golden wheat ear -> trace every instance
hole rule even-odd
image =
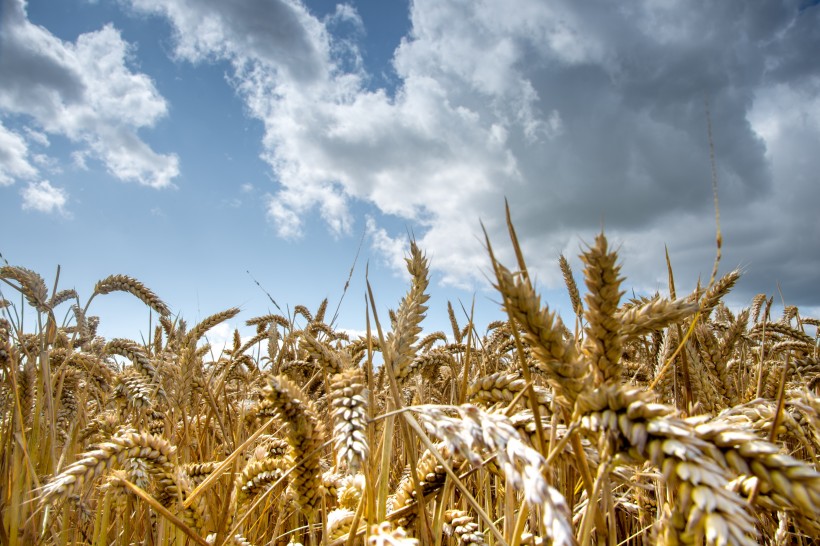
[[[290,487],[294,494],[297,504],[309,521],[313,521],[321,507],[321,500],[324,495],[320,466],[324,441],[324,429],[312,403],[291,380],[284,376],[271,377],[263,392],[269,406],[288,426],[289,460],[294,469],[290,475]]]
[[[333,417],[334,427],[333,432],[337,466],[346,465],[350,473],[356,473],[368,459],[369,449],[366,431],[367,427],[367,399],[366,380],[364,371],[359,368],[351,368],[333,376],[331,383],[331,404],[333,408]]]
[[[427,260],[414,241],[410,242],[410,256],[406,259],[407,269],[411,276],[411,288],[401,302],[395,316],[395,326],[392,332],[388,334],[386,342],[385,359],[390,365],[397,380],[401,386],[411,371],[410,366],[415,355],[415,350],[413,346],[416,342],[421,331],[420,325],[427,311],[426,302],[430,299],[426,292],[429,282],[429,268]]]
[[[166,316],[170,314],[170,310],[166,304],[152,291],[142,283],[136,279],[126,275],[116,274],[100,280],[95,286],[91,299],[98,294],[107,294],[116,291],[122,291],[130,293],[155,311],[161,316]]]
[[[602,233],[595,238],[595,244],[590,247],[580,256],[585,265],[584,273],[587,289],[585,315],[587,323],[583,348],[584,354],[599,378],[598,382],[619,381],[621,374],[622,343],[620,322],[616,316],[622,292],[620,286],[623,279],[620,275],[620,267],[617,263],[617,253],[609,249],[606,236]]]
[[[41,312],[48,312],[51,308],[48,303],[48,289],[43,279],[40,275],[33,271],[22,267],[5,265],[0,268],[0,278],[8,281],[12,280],[17,282],[19,286],[12,285],[20,291],[32,307]]]

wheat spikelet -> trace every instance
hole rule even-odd
[[[445,469],[429,449],[423,452],[416,465],[416,478],[422,493],[425,497],[430,493],[442,487],[447,476]],[[388,500],[388,510],[396,511],[415,504],[418,500],[413,478],[410,473],[411,469],[407,468],[394,493]],[[452,452],[445,442],[434,446],[440,454],[444,460],[452,459]],[[415,517],[416,513],[414,510],[398,520],[401,525],[408,525]]]
[[[429,282],[428,262],[414,241],[411,241],[410,252],[410,257],[405,259],[407,264],[407,269],[411,276],[411,288],[402,300],[395,318],[395,326],[386,339],[385,361],[392,367],[396,378],[401,384],[410,373],[409,366],[413,359],[414,353],[413,345],[416,341],[421,330],[420,324],[424,317],[427,309],[425,305],[429,297],[425,292]]]
[[[61,290],[54,294],[50,299],[47,304],[49,308],[53,309],[58,306],[65,302],[73,299],[75,301],[79,299],[77,292],[73,289],[68,289],[64,290]]]
[[[454,509],[444,511],[444,524],[443,529],[446,535],[455,537],[459,545],[467,545],[474,544],[478,546],[486,545],[484,534],[479,531],[479,527],[474,518],[465,511]]]
[[[714,445],[697,435],[693,425],[676,417],[673,409],[665,405],[648,403],[644,393],[612,385],[605,385],[579,398],[576,410],[585,429],[594,433],[606,432],[615,448],[615,455],[620,461],[640,464],[648,460],[662,471],[668,487],[677,493],[674,510],[662,521],[659,540],[667,544],[684,543],[697,543],[705,538],[708,544],[732,544],[753,546],[757,535],[752,518],[746,513],[744,500],[727,488],[729,482],[724,458]]]
[[[564,339],[563,329],[559,319],[545,307],[541,309],[540,298],[535,292],[528,278],[524,279],[514,277],[512,273],[499,263],[495,263],[497,287],[504,297],[504,306],[512,318],[518,323],[525,333],[524,337],[530,346],[538,368],[546,375],[548,381],[555,392],[555,399],[570,410],[578,395],[585,387],[585,367],[579,358],[573,343]]]
[[[210,475],[219,465],[219,462],[211,461],[210,462],[198,463],[190,463],[182,465],[179,468],[182,473],[189,479],[191,483],[197,485]]]
[[[236,478],[234,487],[235,501],[234,505],[238,507],[242,506],[254,497],[268,485],[275,482],[281,478],[287,470],[290,463],[286,459],[278,457],[250,461]]]
[[[323,494],[319,464],[321,456],[320,452],[323,442],[323,428],[311,401],[307,399],[297,386],[283,375],[270,378],[263,392],[267,401],[279,417],[288,424],[288,439],[291,449],[289,456],[291,465],[297,467],[290,475],[290,486],[295,496],[297,503],[310,521],[314,518]]]
[[[356,510],[360,503],[366,487],[366,483],[365,476],[361,473],[353,475],[349,475],[342,478],[337,489],[337,501],[340,507],[352,510]]]
[[[219,324],[236,316],[240,311],[238,308],[234,307],[214,314],[205,318],[193,328],[190,331],[187,335],[186,343],[194,344],[210,329]]]
[[[469,400],[473,403],[479,403],[490,406],[496,403],[509,404],[520,392],[525,390],[526,383],[518,373],[511,373],[502,371],[477,379],[470,384],[467,394]],[[542,387],[533,385],[537,405],[539,406],[539,412],[542,417],[551,415],[552,394]]]
[[[740,487],[747,493],[751,490],[750,479],[755,479],[760,485],[760,493],[770,498],[773,503],[766,508],[775,509],[786,508],[797,511],[806,518],[815,518],[820,508],[820,473],[809,465],[781,452],[779,447],[758,437],[754,432],[737,427],[737,423],[727,422],[716,419],[694,427],[698,437],[712,443],[720,449],[729,465],[736,474],[742,477],[744,484]]]
[[[419,546],[419,540],[414,538],[408,537],[406,532],[403,527],[398,527],[394,529],[390,522],[383,522],[378,525],[371,526],[367,541],[368,546]]]
[[[654,298],[645,303],[617,311],[615,315],[620,325],[620,330],[622,338],[622,343],[626,343],[632,338],[638,337],[654,331],[659,331],[671,324],[677,323],[690,316],[698,309],[697,305],[685,299],[670,300],[662,298]]]
[[[726,399],[720,388],[723,384],[716,374],[715,365],[708,352],[704,351],[699,352],[689,342],[685,347],[689,369],[690,386],[693,394],[693,398],[696,403],[696,408],[689,408],[690,414],[703,413],[716,413],[725,407]]]
[[[815,345],[814,339],[803,332],[787,325],[776,322],[757,323],[750,331],[749,335],[760,338],[765,327],[766,336],[773,334],[777,334],[785,336],[804,344],[807,350],[812,350]]]
[[[715,282],[703,295],[700,301],[700,306],[702,317],[708,317],[711,312],[724,296],[729,293],[741,276],[741,271],[736,269],[726,274]]]
[[[73,368],[66,368],[63,377],[59,400],[60,402],[56,418],[56,427],[58,438],[63,445],[70,439],[75,419],[79,409],[78,405],[77,390],[79,386],[80,378],[79,373]]]
[[[327,374],[332,375],[340,373],[348,365],[342,359],[340,353],[330,349],[324,344],[320,342],[311,334],[306,331],[301,334],[306,342],[305,347],[308,353],[312,356],[324,367]]]
[[[114,392],[116,397],[120,397],[124,399],[127,406],[132,407],[138,410],[149,409],[154,406],[153,395],[154,390],[148,382],[145,376],[133,368],[129,368],[117,375],[114,381]]]
[[[460,454],[475,466],[481,466],[481,451],[496,454],[498,462],[511,486],[522,491],[527,502],[534,506],[541,506],[542,520],[548,535],[556,545],[575,543],[570,517],[569,508],[563,495],[545,481],[540,469],[547,463],[539,452],[526,444],[508,418],[502,415],[485,412],[474,406],[467,404],[452,408],[459,413],[460,419],[450,417],[437,406],[416,406],[412,408],[417,413],[427,431],[442,440],[451,452]]]
[[[164,302],[153,292],[141,282],[127,275],[115,274],[107,277],[96,283],[94,290],[94,295],[99,294],[103,295],[116,291],[121,291],[130,293],[162,316],[170,315],[170,310]]]
[[[427,335],[418,342],[417,348],[418,352],[422,353],[432,349],[433,344],[439,341],[445,344],[447,343],[447,337],[445,333],[441,331],[437,331]]]
[[[448,316],[453,334],[453,338],[457,344],[462,341],[461,330],[451,302],[448,299],[447,306]]]
[[[166,440],[147,433],[126,432],[98,445],[95,449],[82,455],[81,459],[70,465],[41,488],[40,504],[50,503],[60,497],[64,498],[78,493],[88,483],[116,464],[120,465],[128,459],[139,458],[149,462],[152,468],[160,469],[169,475],[173,474],[174,469],[169,459],[176,449]]]
[[[337,465],[346,465],[351,473],[355,473],[367,459],[369,451],[366,434],[367,420],[367,392],[365,388],[365,375],[363,370],[356,368],[351,368],[333,376],[331,383],[331,404],[333,408],[333,418],[334,426],[333,433]]]
[[[579,319],[583,317],[584,311],[582,300],[569,263],[562,253],[559,257],[559,264],[565,284],[567,288],[572,308],[576,315]]]
[[[23,267],[7,265],[0,267],[0,278],[13,280],[19,283],[20,287],[15,287],[21,292],[31,306],[40,312],[46,313],[50,310],[48,303],[48,289],[45,282],[39,274]]]
[[[619,276],[620,266],[616,265],[617,253],[609,251],[604,234],[598,234],[594,245],[580,256],[586,266],[584,271],[585,281],[587,288],[585,316],[587,323],[585,330],[586,336],[583,346],[584,355],[600,374],[602,382],[620,379],[622,348],[620,325],[616,313],[621,296],[620,285],[623,279]]]
[[[246,320],[246,325],[251,326],[257,326],[259,332],[263,331],[272,323],[273,323],[286,328],[290,328],[292,323],[286,318],[277,314],[268,314]]]
[[[152,387],[161,398],[165,399],[167,396],[160,382],[160,378],[156,370],[144,349],[135,342],[127,339],[116,338],[105,345],[104,352],[107,354],[115,354],[123,356],[129,359],[137,370],[148,378],[152,383]]]
[[[327,515],[327,532],[329,540],[334,540],[342,538],[350,532],[355,515],[353,510],[346,508],[338,508],[330,511]]]

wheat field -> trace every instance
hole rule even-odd
[[[367,335],[353,340],[327,323],[327,300],[314,310],[297,305],[292,316],[266,315],[245,320],[257,333],[244,341],[236,331],[232,345],[216,356],[204,339],[211,328],[238,315],[233,307],[191,326],[171,314],[162,299],[135,278],[117,274],[100,280],[84,304],[75,290],[50,291],[41,275],[20,266],[2,266],[3,316],[0,320],[2,544],[183,545],[452,545],[692,544],[820,544],[820,471],[820,412],[817,320],[787,306],[781,317],[771,316],[772,299],[760,294],[744,309],[732,311],[722,302],[741,274],[731,270],[689,294],[676,294],[671,266],[669,293],[627,300],[618,257],[602,233],[582,251],[583,291],[563,255],[557,258],[576,314],[563,321],[539,299],[510,222],[510,239],[517,258],[514,265],[500,263],[486,240],[504,319],[483,326],[461,317],[448,305],[451,332],[424,332],[430,264],[414,241],[408,249],[409,290],[388,317],[377,315],[374,294],[368,293]],[[91,315],[92,300],[114,291],[127,292],[146,304],[156,324],[148,340],[104,339],[95,334],[100,318]]]

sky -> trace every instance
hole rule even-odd
[[[424,331],[448,330],[447,301],[457,308],[461,322],[474,305],[478,328],[502,316],[483,239],[482,223],[502,263],[515,264],[503,216],[506,198],[528,263],[545,303],[573,323],[557,260],[563,252],[582,284],[581,250],[603,229],[621,258],[626,296],[668,292],[665,253],[668,249],[679,293],[709,279],[716,252],[711,154],[715,162],[723,243],[721,274],[740,267],[744,274],[727,302],[741,308],[762,292],[813,317],[820,314],[820,219],[820,5],[802,0],[697,1],[364,0],[340,3],[323,0],[0,0],[0,252],[6,262],[38,271],[52,287],[59,269],[59,288],[75,288],[85,302],[97,281],[115,272],[139,278],[190,324],[235,305],[243,313],[211,334],[222,340],[251,317],[304,305],[313,311],[327,297],[340,329],[365,330],[365,271],[384,321],[409,287],[404,261],[412,236],[431,260],[430,308]],[[101,316],[100,332],[107,337],[145,338],[151,323],[146,307],[126,294],[96,297],[89,312]],[[4,298],[19,301],[7,286],[0,286]]]

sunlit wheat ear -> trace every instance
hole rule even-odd
[[[305,342],[305,347],[308,353],[315,358],[325,369],[328,376],[340,373],[345,368],[347,363],[345,363],[339,353],[317,340],[314,336],[307,332],[303,332],[302,335]]]
[[[193,328],[190,331],[187,335],[186,342],[195,344],[207,331],[219,324],[236,316],[240,311],[238,308],[234,307],[212,315],[205,318]]]
[[[722,421],[719,417],[715,420],[695,426],[695,431],[698,437],[711,442],[721,450],[729,466],[741,479],[738,485],[741,491],[748,496],[757,481],[759,492],[756,500],[768,510],[786,509],[797,512],[809,519],[815,519],[820,509],[820,473],[810,465],[782,452],[778,446],[759,438],[753,431],[740,428],[736,422]],[[820,530],[820,523],[815,523],[815,527],[812,531]]]
[[[355,515],[355,511],[347,508],[338,508],[331,511],[327,514],[327,532],[329,540],[334,540],[342,538],[350,532]]]
[[[555,392],[556,401],[570,411],[576,398],[585,388],[586,367],[580,359],[572,340],[565,339],[563,326],[559,318],[546,307],[541,308],[540,298],[535,292],[529,279],[513,275],[506,267],[496,262],[495,269],[498,289],[504,298],[504,305],[511,317],[523,329],[525,340],[531,348],[536,366],[545,374],[550,385]]]
[[[652,332],[659,331],[670,325],[681,321],[693,315],[698,309],[698,305],[686,299],[669,300],[664,298],[654,298],[644,303],[620,309],[616,312],[615,317],[620,325],[620,330],[623,343]]]
[[[73,289],[65,289],[57,292],[51,297],[47,303],[47,306],[52,309],[70,300],[74,300],[77,301],[79,297],[77,292]]]
[[[584,274],[587,288],[585,316],[587,323],[585,330],[586,335],[583,347],[583,352],[599,376],[601,381],[620,380],[621,370],[622,345],[620,323],[616,315],[622,293],[619,286],[623,280],[620,276],[620,266],[616,264],[618,253],[610,250],[605,236],[602,232],[595,238],[595,243],[580,256],[585,265]]]
[[[41,312],[45,312],[49,311],[48,300],[48,289],[44,281],[40,275],[33,271],[22,267],[6,265],[0,268],[0,278],[16,281],[21,286],[17,287],[31,306]]]
[[[236,478],[234,485],[234,506],[239,509],[261,492],[269,485],[279,480],[289,468],[290,460],[279,457],[250,461]]]
[[[366,434],[367,420],[367,392],[365,388],[366,378],[363,370],[358,368],[351,368],[334,375],[331,381],[331,404],[333,408],[333,436],[336,452],[337,465],[346,465],[351,473],[355,473],[367,459],[369,451]]]
[[[153,397],[153,389],[150,384],[148,379],[134,368],[128,368],[114,378],[114,392],[115,398],[122,399],[127,407],[139,410],[152,408],[154,404]]]
[[[70,439],[75,420],[78,410],[77,390],[80,382],[80,375],[78,371],[73,368],[66,368],[62,383],[59,408],[56,418],[56,425],[58,438],[63,445]]]
[[[473,405],[453,406],[460,418],[451,417],[438,406],[416,406],[412,408],[428,432],[443,441],[453,453],[458,453],[477,466],[482,462],[482,454],[496,454],[498,465],[502,468],[509,483],[512,487],[521,491],[529,505],[541,507],[542,521],[548,536],[555,545],[571,545],[575,543],[569,507],[563,495],[545,480],[541,470],[547,463],[539,452],[526,444],[508,418],[501,414],[484,412]]]
[[[715,282],[703,295],[700,301],[700,306],[702,317],[708,317],[711,312],[725,295],[729,293],[741,276],[741,271],[736,269],[726,274]]]
[[[381,524],[372,526],[367,539],[368,546],[419,546],[419,540],[414,538],[408,537],[406,531],[401,527],[394,528],[390,522],[382,522]]]
[[[508,404],[520,395],[521,391],[525,390],[526,383],[518,373],[498,372],[477,379],[470,384],[467,394],[470,401],[480,405],[491,406],[497,403]],[[539,386],[532,386],[541,417],[549,416],[551,412],[552,395],[546,388]]]
[[[707,544],[754,545],[758,535],[744,499],[728,489],[730,473],[723,457],[715,445],[699,437],[693,424],[675,417],[676,411],[668,406],[647,402],[647,392],[631,390],[609,383],[579,397],[576,407],[576,416],[581,418],[582,427],[589,432],[608,434],[608,441],[612,442],[614,457],[624,463],[640,464],[648,460],[663,472],[668,489],[675,492],[674,509],[659,523],[660,531],[658,540],[666,544],[695,543],[705,539]]]
[[[321,450],[324,441],[323,427],[312,404],[292,381],[281,375],[270,378],[263,392],[269,406],[288,426],[288,442],[291,448],[288,456],[291,466],[295,467],[290,476],[290,486],[298,505],[308,519],[312,520],[320,507],[323,491],[320,468]]]
[[[162,316],[170,315],[170,311],[166,304],[151,290],[138,280],[126,275],[116,274],[105,278],[96,283],[94,290],[94,295],[99,294],[107,294],[116,291],[122,291],[130,293]]]
[[[106,354],[114,354],[126,357],[132,362],[133,366],[149,379],[153,388],[159,397],[164,399],[167,398],[166,394],[160,382],[161,379],[143,347],[130,340],[118,338],[106,344],[104,350]]]
[[[562,253],[559,257],[559,266],[562,272],[562,275],[570,297],[572,308],[578,318],[582,318],[584,312],[583,305],[577,285],[575,281],[574,276],[569,263],[564,255]]]
[[[465,546],[469,545],[484,546],[486,543],[483,533],[479,531],[479,525],[475,522],[475,518],[469,515],[467,511],[452,509],[445,511],[443,529],[446,535],[454,537],[459,545]]]
[[[413,360],[415,351],[413,345],[417,340],[421,330],[420,325],[425,316],[427,310],[426,303],[429,297],[425,292],[429,283],[429,273],[428,262],[414,241],[411,240],[410,257],[406,259],[408,272],[411,276],[411,288],[400,303],[396,316],[393,331],[388,334],[384,350],[385,356],[385,362],[392,366],[395,376],[400,383],[404,381],[410,372],[410,365]]]
[[[337,500],[340,507],[355,511],[358,507],[364,493],[366,486],[365,474],[359,473],[354,475],[348,475],[341,480],[337,490]]]
[[[175,449],[167,440],[145,433],[128,432],[113,437],[107,441],[97,445],[95,449],[82,455],[80,460],[72,464],[42,487],[40,502],[44,504],[79,493],[87,483],[93,480],[116,464],[121,465],[126,459],[139,458],[145,460],[153,468],[163,475],[173,475],[174,468],[170,461]]]
[[[416,467],[416,477],[422,492],[425,497],[430,493],[442,487],[447,476],[446,471],[434,454],[429,449],[424,451],[418,459]],[[413,478],[407,467],[394,493],[388,500],[388,507],[390,511],[396,511],[416,503],[418,499]],[[435,446],[437,450],[444,459],[452,459],[452,452],[444,442]],[[413,511],[398,520],[401,525],[408,525],[415,517],[417,512]]]

